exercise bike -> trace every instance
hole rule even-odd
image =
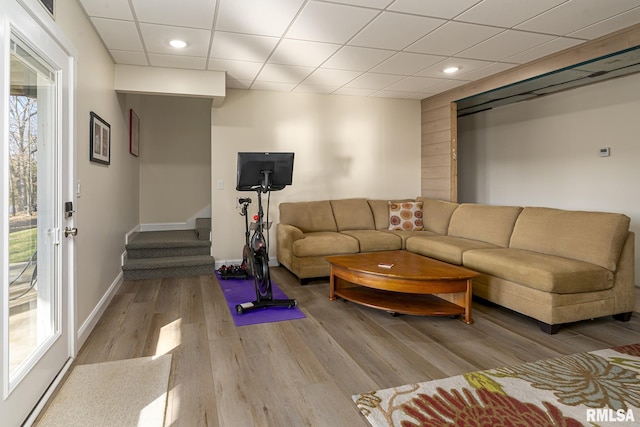
[[[271,193],[269,176],[271,171],[263,170],[263,183],[252,188],[257,191],[258,213],[254,217],[254,222],[249,225],[247,208],[251,201],[250,197],[238,200],[242,206],[241,215],[245,216],[245,245],[243,249],[243,264],[246,264],[248,273],[253,275],[256,293],[256,300],[236,305],[236,312],[240,315],[247,311],[259,308],[277,306],[291,308],[297,307],[297,301],[293,299],[273,299],[269,268],[268,245],[264,235],[265,228],[262,198],[262,193]],[[253,230],[253,234],[250,238],[250,230]],[[267,231],[270,226],[266,224]]]

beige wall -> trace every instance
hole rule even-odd
[[[457,201],[457,188],[456,181],[457,167],[456,154],[457,146],[455,109],[451,109],[451,103],[461,99],[567,67],[589,60],[640,45],[640,23],[626,29],[577,46],[483,79],[422,100],[422,195],[449,200]],[[443,153],[447,153],[448,162],[444,162]]]
[[[77,82],[77,177],[81,184],[81,196],[75,201],[77,220],[76,225],[79,231],[76,241],[77,255],[77,298],[76,329],[85,323],[121,272],[120,257],[124,250],[124,235],[139,223],[138,214],[138,195],[139,191],[138,160],[128,153],[128,119],[126,115],[128,109],[122,97],[118,97],[113,89],[114,66],[110,57],[77,3],[73,1],[58,1],[56,5],[56,21],[78,51]],[[89,162],[89,111],[94,111],[111,125],[111,166],[106,166]]]
[[[636,248],[640,237],[640,194],[637,190],[640,174],[638,163],[640,156],[640,122],[638,118],[640,107],[640,74],[628,76],[465,117],[458,120],[458,189],[459,201],[498,204],[534,205],[573,209],[621,212],[631,217],[631,230],[636,232]],[[611,157],[598,157],[600,147],[611,147]],[[636,271],[640,271],[640,251],[636,249]]]
[[[237,151],[294,151],[295,155],[293,185],[279,192],[272,193],[270,218],[275,224],[278,220],[278,204],[283,201],[317,200],[356,197],[379,198],[411,198],[420,195],[420,101],[258,91],[230,90],[222,107],[212,109],[212,180],[213,254],[217,262],[241,259],[245,223],[236,208],[236,198],[250,196],[253,200],[250,215],[256,211],[256,194],[235,191],[236,171]],[[276,260],[274,227],[272,231],[271,259]],[[224,189],[218,189],[219,180],[223,185]]]
[[[129,95],[128,98],[139,98],[141,107],[137,111],[141,124],[140,171],[140,224],[183,223],[211,204],[211,100],[202,98],[175,97],[154,95],[141,96]]]

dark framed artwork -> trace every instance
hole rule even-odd
[[[90,112],[90,161],[108,165],[110,164],[110,151],[111,147],[110,134],[110,125],[94,112]]]
[[[130,109],[130,130],[129,134],[130,138],[129,150],[131,154],[137,157],[139,156],[140,132],[140,120],[136,113],[135,113],[133,109]]]
[[[54,0],[40,0],[40,2],[51,15],[54,16],[55,7],[54,2]]]

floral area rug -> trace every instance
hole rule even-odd
[[[449,426],[520,426],[524,427],[565,426],[640,426],[640,344],[624,346],[550,359],[504,368],[480,371],[434,381],[407,385],[352,396],[360,411],[374,427],[385,426],[413,427],[418,426],[440,427]]]

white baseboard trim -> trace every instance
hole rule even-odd
[[[120,272],[107,291],[78,330],[76,340],[76,348],[80,349],[87,339],[89,335],[96,325],[122,283],[123,283],[123,274],[121,270]]]
[[[189,218],[184,222],[160,223],[148,223],[139,225],[141,231],[145,232],[148,231],[162,231],[185,230],[195,229],[195,223],[197,218],[211,218],[211,205],[208,205]]]
[[[125,244],[127,244],[129,243],[129,239],[132,234],[136,232],[141,231],[140,229],[141,227],[142,226],[138,225],[134,227],[131,230],[125,234]]]

